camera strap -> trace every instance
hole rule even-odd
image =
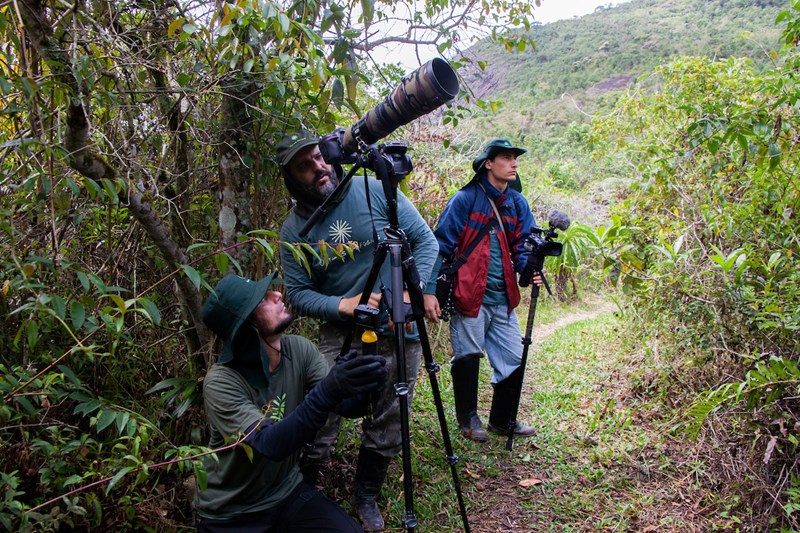
[[[368,180],[368,176],[366,168],[364,170],[364,183],[366,200],[371,222],[373,237],[373,241],[377,250],[379,244],[378,235],[376,228],[372,210],[371,203]]]

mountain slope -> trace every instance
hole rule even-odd
[[[703,55],[713,57],[747,56],[758,62],[767,60],[767,51],[773,48],[780,30],[774,23],[779,12],[788,7],[786,0],[635,0],[613,7],[601,7],[594,13],[580,18],[536,26],[529,32],[536,44],[536,50],[509,53],[499,47],[482,42],[471,48],[466,55],[490,61],[486,71],[474,70],[466,76],[479,98],[504,99],[510,103],[537,103],[559,97],[563,93],[594,87],[602,91],[627,85],[631,80],[676,56],[685,55]]]

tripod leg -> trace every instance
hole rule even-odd
[[[448,429],[446,416],[444,410],[437,375],[441,366],[433,359],[423,313],[419,312],[416,316],[416,322],[419,332],[420,340],[422,347],[426,370],[429,376],[432,392],[440,426],[447,461],[450,467],[465,533],[470,533],[470,527],[456,465],[459,461],[459,457],[454,452]],[[419,296],[420,311],[422,308],[422,295],[420,291]],[[412,293],[412,306],[415,297]]]
[[[517,419],[522,390],[522,385],[527,362],[529,348],[532,342],[532,332],[538,299],[540,293],[539,286],[533,284],[531,290],[531,299],[526,326],[526,333],[522,340],[523,344],[523,351],[519,369],[520,373],[518,379],[517,389],[515,393],[511,393],[513,400],[510,407],[508,422],[504,427],[508,428],[506,434],[508,438],[505,446],[508,451],[512,451],[514,435],[519,434],[522,436],[520,432],[523,428],[528,429],[533,432],[532,428],[521,426],[517,423]],[[540,271],[538,272],[546,283],[543,273]]]

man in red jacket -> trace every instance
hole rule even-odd
[[[489,432],[506,435],[514,404],[518,398],[522,377],[522,336],[514,309],[519,305],[520,297],[516,274],[524,269],[528,256],[522,245],[535,223],[527,199],[513,186],[517,181],[517,157],[528,150],[514,146],[506,139],[494,139],[486,145],[482,154],[473,161],[474,178],[450,199],[441,216],[434,234],[439,244],[439,262],[449,262],[469,248],[475,239],[480,239],[456,273],[453,297],[456,310],[450,322],[451,343],[454,352],[451,362],[451,370],[457,419],[462,435],[472,440],[482,442],[488,439],[477,412],[477,399],[480,359],[485,352],[494,371],[491,381],[494,391],[488,427]],[[439,315],[438,303],[432,295],[426,295],[426,316],[433,318]],[[535,433],[532,427],[517,423],[513,434],[520,437],[529,437]],[[432,293],[433,285],[429,283],[427,292]],[[533,282],[542,285],[538,275]]]

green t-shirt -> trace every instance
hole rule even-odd
[[[249,427],[263,418],[269,407],[274,414],[283,405],[283,417],[288,416],[302,400],[306,392],[327,375],[329,367],[314,345],[304,337],[285,335],[281,339],[281,362],[267,382],[263,372],[254,372],[245,379],[238,371],[223,365],[215,364],[207,372],[203,387],[205,409],[211,432],[209,447],[216,449],[230,444]],[[201,516],[218,519],[231,518],[239,514],[266,510],[274,506],[289,494],[302,479],[297,463],[299,451],[279,462],[271,461],[254,451],[252,462],[240,445],[233,449],[218,453],[218,462],[208,455],[203,461],[207,474],[207,488],[196,495],[195,506]]]

